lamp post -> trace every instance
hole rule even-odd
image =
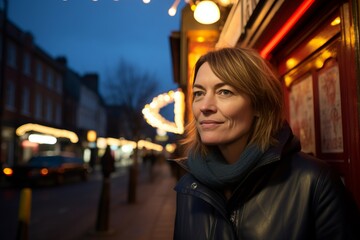
[[[97,132],[93,130],[89,130],[87,133],[87,140],[89,144],[90,152],[90,159],[89,164],[91,168],[91,170],[94,170],[95,164],[96,166],[97,156],[97,148],[96,144],[97,138]]]
[[[7,39],[6,41],[7,35],[7,18],[8,4],[8,0],[3,0],[3,5],[2,22],[1,43],[1,55],[0,76],[1,76],[0,83],[0,167],[2,166],[4,159],[2,156],[3,154],[3,148],[2,150],[3,140],[2,134],[3,128],[3,116],[5,105],[5,89],[6,73],[5,69],[6,69],[7,47]]]

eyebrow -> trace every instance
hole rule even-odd
[[[215,88],[219,88],[225,86],[230,86],[230,85],[223,82],[222,82],[215,84]],[[193,88],[199,88],[203,89],[205,88],[201,85],[199,84],[195,84],[194,83]]]

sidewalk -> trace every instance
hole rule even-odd
[[[83,240],[169,240],[173,239],[173,233],[175,214],[176,193],[173,189],[176,182],[175,178],[171,174],[169,165],[166,162],[161,164],[155,165],[153,170],[154,178],[152,182],[139,180],[137,187],[137,202],[134,204],[129,204],[124,201],[111,202],[110,212],[109,231],[105,233],[90,233],[84,236]]]

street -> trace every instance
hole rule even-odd
[[[52,186],[33,188],[32,193],[31,218],[29,226],[29,239],[40,240],[56,239],[67,240],[71,240],[80,239],[84,233],[94,230],[96,221],[98,204],[101,192],[102,181],[102,177],[98,169],[89,178],[88,182],[68,182],[60,186]],[[0,194],[0,239],[5,240],[12,240],[16,238],[18,219],[19,200],[21,189],[3,188]],[[118,202],[115,204],[126,203],[128,175],[126,167],[119,167],[116,172],[111,175],[111,199]],[[139,179],[139,181],[146,181],[146,179]]]

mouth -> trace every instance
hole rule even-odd
[[[202,120],[204,121],[200,121],[199,124],[202,129],[212,129],[217,127],[223,123],[219,121],[209,120]]]

